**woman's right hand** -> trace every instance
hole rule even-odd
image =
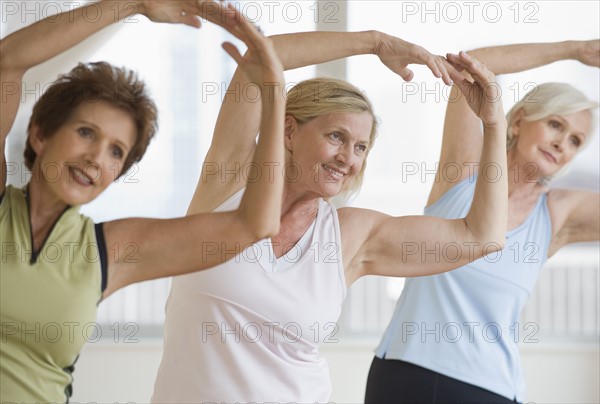
[[[462,93],[469,106],[473,111],[482,121],[485,126],[494,126],[506,122],[501,99],[501,89],[496,80],[496,76],[483,64],[473,57],[464,52],[460,52],[459,55],[452,54],[448,54],[447,58],[453,65],[457,71],[449,71],[456,85]],[[458,71],[467,71],[471,75],[473,82],[463,78]]]

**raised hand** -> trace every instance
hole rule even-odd
[[[139,13],[144,15],[154,22],[173,23],[179,23],[198,28],[201,26],[198,8],[198,4],[192,0],[141,0],[138,4],[138,9]]]
[[[492,126],[505,121],[501,98],[501,90],[499,85],[497,84],[495,75],[483,64],[465,52],[460,52],[459,55],[451,54],[446,55],[448,59],[456,69],[449,70],[455,84],[460,90],[465,98],[469,106],[473,111],[482,121],[484,125]],[[458,71],[466,70],[471,75],[473,82],[463,78]]]
[[[600,67],[600,38],[595,40],[583,41],[579,41],[575,42],[577,49],[576,53],[575,58],[581,62],[587,65],[595,67]]]
[[[232,23],[226,24],[226,28],[231,32],[235,31],[235,35],[245,43],[249,49],[243,57],[238,49],[232,44],[228,42],[224,43],[223,47],[228,54],[234,59],[247,76],[249,80],[264,88],[266,86],[283,85],[284,81],[283,74],[283,66],[278,57],[271,40],[263,36],[254,25],[239,15],[239,18],[235,18]],[[237,12],[231,4],[226,7],[232,12]]]
[[[432,54],[423,48],[414,44],[389,35],[384,35],[384,39],[380,41],[376,48],[375,53],[380,59],[385,66],[402,77],[405,81],[409,81],[413,78],[414,74],[407,66],[410,64],[420,64],[425,65],[431,70],[435,77],[440,78],[447,84],[452,84],[452,80],[448,71],[454,68],[446,61],[444,57]]]

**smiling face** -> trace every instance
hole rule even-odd
[[[512,125],[513,134],[516,138],[516,144],[509,152],[512,156],[514,161],[530,162],[536,165],[539,177],[547,177],[555,174],[573,159],[584,143],[591,129],[591,113],[587,111],[581,111],[573,114],[561,116],[551,115],[536,121],[527,121],[523,119],[522,112]]]
[[[286,147],[291,154],[293,166],[297,169],[296,183],[306,190],[326,198],[336,196],[345,190],[348,185],[361,171],[370,146],[370,137],[373,120],[372,116],[369,112],[353,113],[336,112],[320,116],[300,125],[292,116],[286,116]]]
[[[53,196],[69,205],[80,205],[92,201],[114,181],[120,174],[128,154],[134,144],[136,136],[136,129],[134,121],[128,113],[105,102],[84,103],[77,107],[66,122],[53,135],[43,138],[35,126],[30,130],[30,142],[37,155],[35,162],[36,174],[31,181],[42,181],[44,186]]]

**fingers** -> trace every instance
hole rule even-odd
[[[199,17],[195,15],[190,13],[186,13],[186,14],[181,16],[179,22],[186,25],[191,26],[189,27],[200,28],[201,26],[201,22]]]
[[[407,82],[412,80],[414,76],[414,74],[411,70],[407,68],[403,68],[398,71],[398,73],[402,78],[404,81],[408,81]]]
[[[460,58],[457,54],[447,53],[446,58],[447,60],[457,71],[462,72],[464,69],[464,67],[460,65]]]
[[[475,58],[469,55],[465,52],[461,51],[458,56],[458,59],[455,64],[461,66],[472,76],[474,81],[482,85],[486,86],[495,81],[495,76],[492,72],[488,70],[486,66],[480,62]]]
[[[431,70],[435,77],[441,78],[443,82],[447,85],[452,85],[455,79],[451,74],[451,70],[455,73],[457,69],[443,57],[435,55],[431,55],[428,59],[426,63],[427,67]],[[463,77],[459,76],[462,81]]]
[[[436,59],[440,69],[444,83],[451,86],[458,77],[461,81],[464,77],[458,73],[457,69],[449,62],[444,58],[439,55]]]
[[[229,31],[233,35],[239,39],[241,35],[237,26],[237,23],[243,19],[243,18],[239,11],[234,8],[236,7],[230,7],[223,2],[218,2],[211,0],[198,0],[192,4],[194,4],[194,13],[210,22],[220,26]]]
[[[442,77],[440,70],[435,58],[429,58],[429,59],[426,64],[436,78],[438,78]]]
[[[241,35],[238,38],[244,41],[249,48],[251,45],[256,46],[260,43],[264,41],[264,37],[257,27],[249,21],[241,16],[237,22],[236,20],[236,25]],[[233,11],[236,11],[233,5],[229,4],[228,3],[227,8]]]
[[[449,73],[454,83],[459,89],[463,95],[472,94],[472,91],[474,84],[466,78],[460,72],[471,73],[469,69],[465,66],[466,62],[460,55],[449,53],[447,55],[447,62],[452,68],[448,70]]]
[[[237,38],[243,41],[249,47],[255,47],[259,44],[263,37],[255,25],[246,19],[231,3],[217,2],[210,0],[197,0],[196,5],[198,14],[209,21],[214,23],[224,28]]]
[[[222,48],[235,60],[238,65],[242,65],[244,60],[243,61],[243,57],[237,48],[233,44],[229,42],[226,42],[222,44]]]

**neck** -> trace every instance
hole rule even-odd
[[[282,217],[290,214],[311,215],[315,216],[318,209],[320,196],[312,192],[304,191],[300,190],[297,184],[286,182],[284,189],[282,205]]]
[[[28,199],[31,222],[41,225],[50,221],[54,222],[59,215],[66,209],[68,205],[51,192],[47,182],[42,176],[35,172],[34,173],[28,185]]]
[[[535,164],[530,162],[521,161],[516,157],[514,152],[509,151],[507,155],[508,176],[508,192],[509,198],[523,196],[535,193],[540,189],[545,188],[545,186],[540,182],[541,178],[540,174]]]

